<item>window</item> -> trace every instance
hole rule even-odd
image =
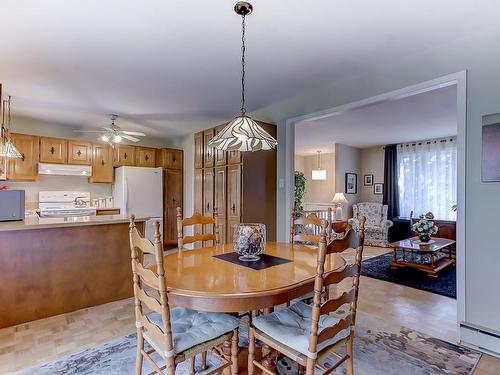
[[[397,151],[398,165],[398,182],[400,215],[408,217],[413,210],[413,218],[431,211],[436,219],[447,220],[456,220],[456,214],[451,207],[456,204],[457,190],[457,179],[456,172],[457,161],[456,138],[439,139],[398,145]]]

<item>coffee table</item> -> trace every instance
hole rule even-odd
[[[430,243],[421,243],[417,237],[410,238],[391,243],[389,246],[393,248],[394,253],[391,265],[391,269],[396,269],[399,267],[411,267],[419,269],[425,272],[432,277],[437,277],[439,271],[447,267],[455,264],[455,259],[454,255],[455,249],[454,245],[456,241],[443,238],[433,237]]]

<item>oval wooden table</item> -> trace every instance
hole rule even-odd
[[[216,255],[233,252],[233,245],[229,244],[192,250],[185,250],[166,255],[164,259],[166,280],[169,293],[169,301],[175,305],[210,312],[239,312],[256,310],[273,307],[291,300],[307,293],[313,290],[317,263],[317,249],[302,245],[295,244],[268,242],[264,253],[271,255],[292,260],[287,263],[273,266],[262,270],[256,270],[213,257]],[[326,257],[325,268],[325,275],[341,269],[346,264],[343,258],[336,254],[331,254]]]

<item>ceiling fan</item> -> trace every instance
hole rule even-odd
[[[111,124],[107,127],[102,127],[103,130],[74,130],[75,132],[86,133],[101,133],[99,139],[105,142],[112,143],[121,143],[124,138],[133,142],[138,142],[141,140],[136,137],[145,137],[146,133],[125,130],[121,130],[119,126],[115,124],[115,120],[119,117],[117,114],[110,114]]]

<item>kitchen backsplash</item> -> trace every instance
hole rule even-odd
[[[70,176],[46,176],[40,175],[36,182],[22,182],[0,181],[0,186],[7,186],[11,189],[20,189],[25,190],[25,197],[27,208],[35,206],[36,207],[38,203],[38,191],[59,191],[63,190],[70,191],[87,191],[91,193],[91,198],[103,197],[112,195],[112,185],[108,184],[88,183],[88,177]]]

